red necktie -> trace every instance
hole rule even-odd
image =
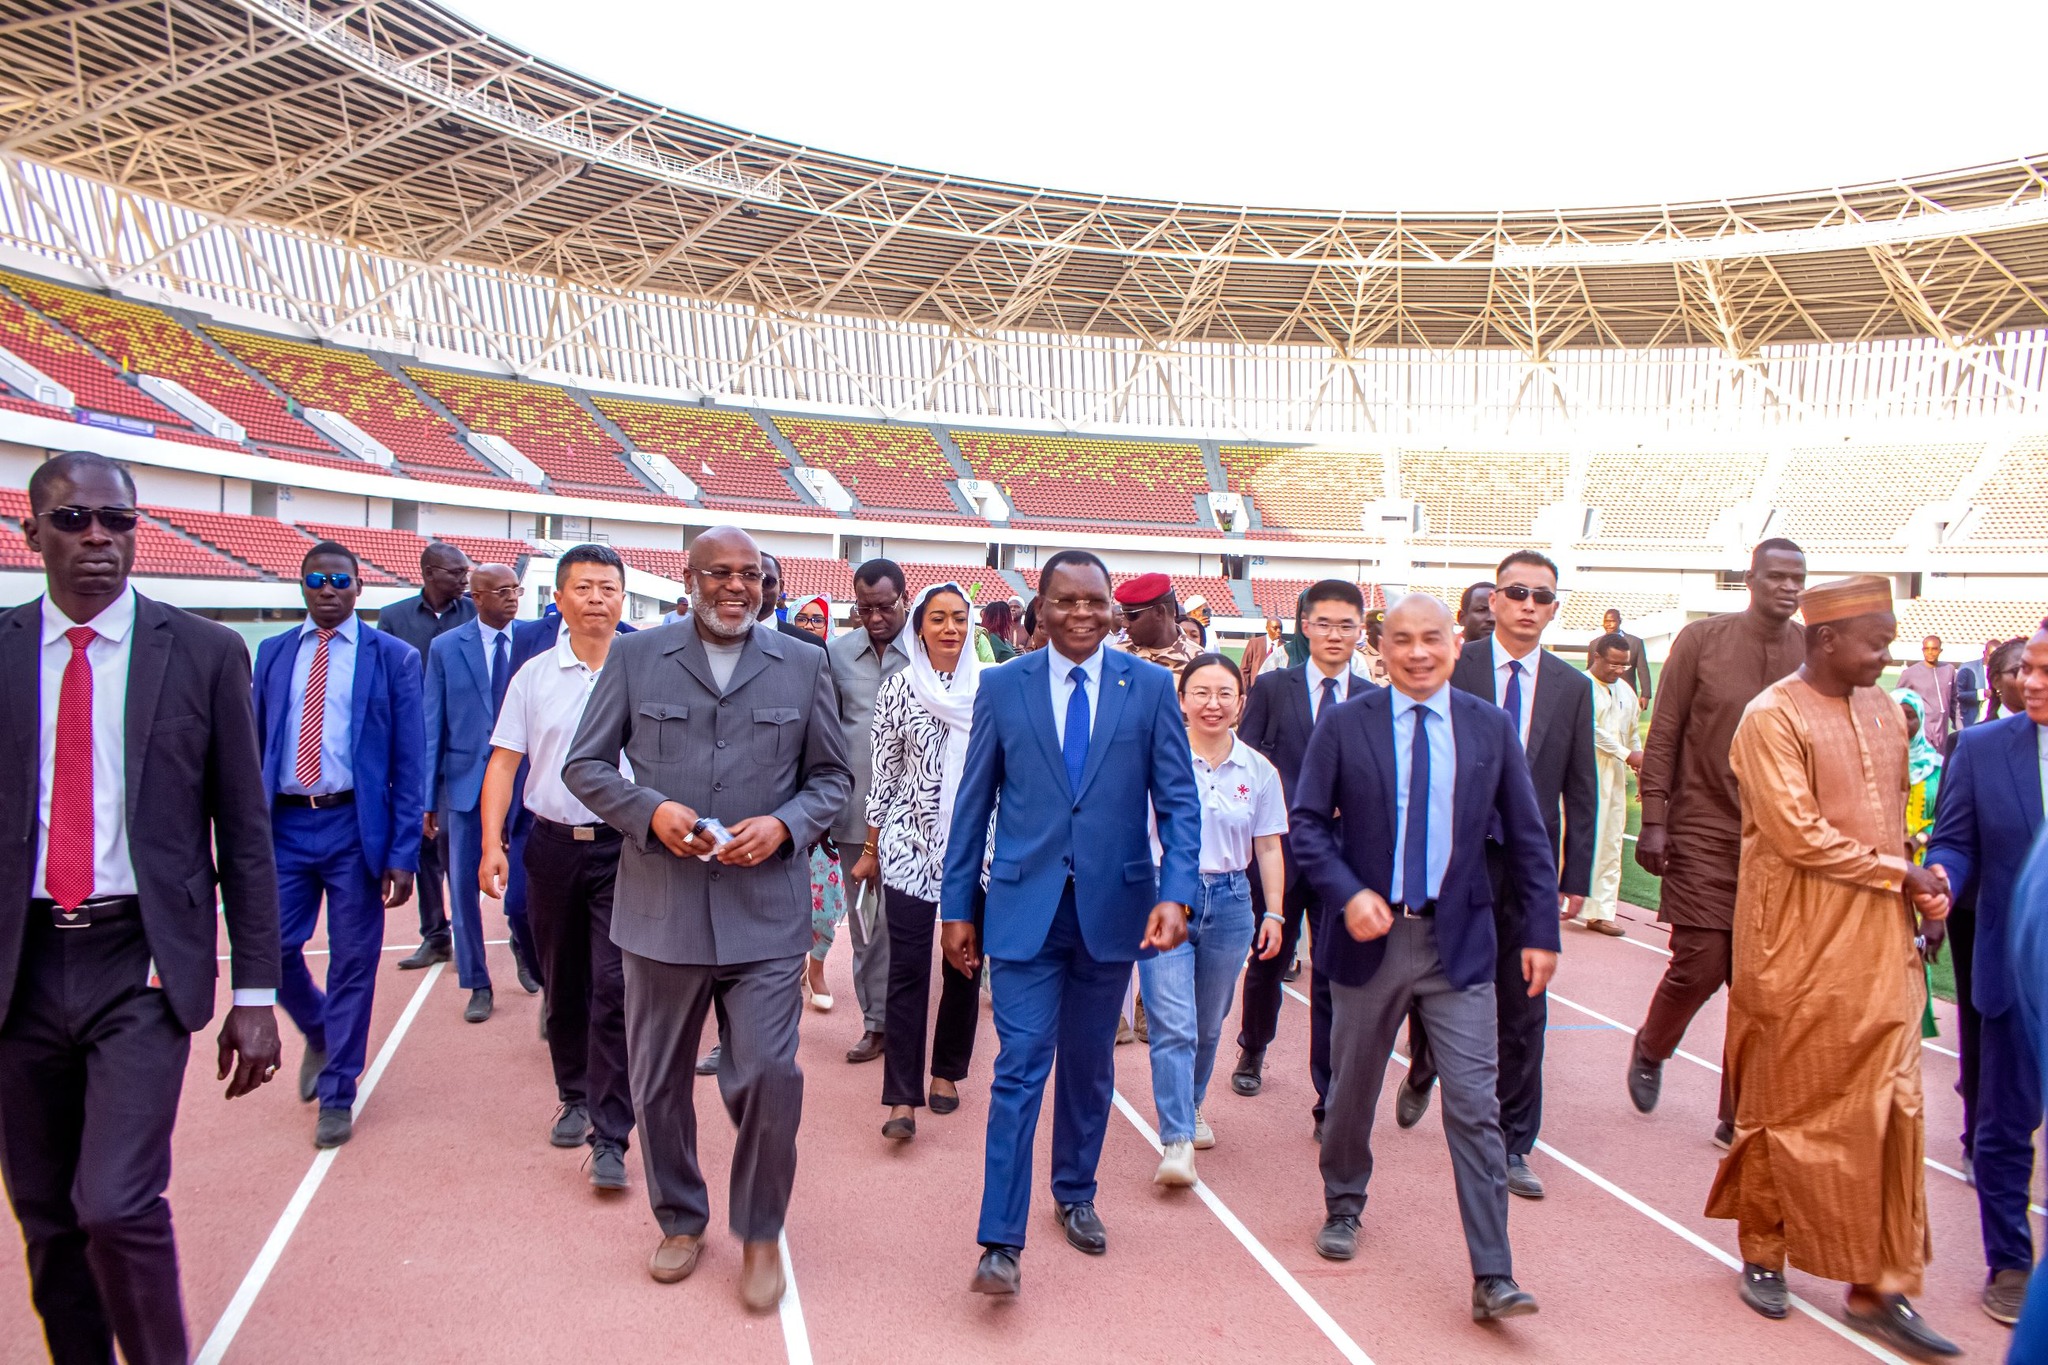
[[[98,634],[90,627],[74,627],[64,633],[72,651],[62,678],[56,732],[51,807],[44,883],[52,900],[67,913],[73,912],[93,895],[96,853],[93,754],[93,677],[87,650]]]
[[[329,659],[329,643],[338,631],[334,629],[317,629],[318,642],[315,655],[308,672],[303,701],[301,730],[296,761],[296,776],[299,784],[309,790],[318,783],[321,773],[320,753],[323,735],[325,698]]]

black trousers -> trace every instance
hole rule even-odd
[[[610,1142],[624,1149],[634,1121],[627,1062],[624,977],[621,952],[610,938],[615,881],[623,838],[613,829],[601,829],[594,840],[577,840],[565,827],[536,820],[526,840],[523,857],[527,880],[528,915],[541,958],[548,1023],[548,1046],[560,1101],[587,1106],[592,1125],[592,1142]]]
[[[26,1244],[32,1296],[54,1365],[111,1365],[115,1341],[129,1365],[186,1365],[188,1345],[170,1208],[163,1195],[171,1173],[171,1140],[191,1042],[160,991],[147,986],[150,955],[139,920],[131,917],[62,930],[31,910],[12,1006],[0,1034],[0,1169]]]
[[[1962,1150],[1974,1160],[1984,1021],[1971,999],[1976,921],[1974,897],[1955,906],[1947,920],[1947,940],[1953,971],[1959,1022],[1959,1075],[1956,1088],[1963,1104]]]
[[[883,898],[887,922],[889,961],[885,1006],[883,1104],[918,1107],[925,1103],[925,1030],[930,1008],[931,965],[937,916],[937,904],[888,887]],[[930,1075],[957,1083],[968,1075],[978,1025],[979,997],[976,979],[956,971],[942,956],[940,1001],[931,1044]]]
[[[1495,987],[1498,1033],[1498,1093],[1502,1134],[1508,1156],[1526,1156],[1531,1152],[1540,1129],[1542,1113],[1542,1072],[1547,1024],[1547,993],[1529,997],[1521,963],[1523,923],[1500,911],[1516,902],[1503,849],[1489,841],[1486,850],[1496,912],[1497,963]],[[1408,1018],[1411,1062],[1407,1085],[1426,1090],[1438,1077],[1421,1015],[1412,1009]]]
[[[451,944],[450,924],[446,911],[445,875],[450,862],[449,835],[444,825],[434,840],[422,840],[415,884],[422,944],[434,944],[447,951]]]
[[[1248,958],[1243,981],[1239,1048],[1262,1053],[1276,1036],[1284,998],[1283,974],[1294,957],[1304,925],[1320,915],[1320,902],[1310,882],[1290,864],[1283,906],[1282,940],[1279,950],[1272,959]],[[1311,1079],[1317,1097],[1312,1111],[1315,1122],[1323,1121],[1330,1076],[1330,1033],[1331,1003],[1327,979],[1312,970],[1309,990],[1311,1006],[1309,1029]],[[1249,878],[1255,923],[1262,922],[1267,909],[1262,881],[1254,864]]]

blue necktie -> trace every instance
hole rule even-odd
[[[1335,679],[1326,677],[1321,682],[1322,692],[1321,704],[1317,711],[1315,719],[1319,720],[1328,709],[1337,702],[1337,683]]]
[[[1519,742],[1521,734],[1522,706],[1522,692],[1520,680],[1524,668],[1518,660],[1510,660],[1508,666],[1510,675],[1502,705],[1513,721]]]
[[[1421,906],[1428,898],[1428,863],[1427,858],[1428,810],[1431,781],[1429,748],[1426,723],[1432,713],[1418,705],[1411,710],[1414,725],[1404,845],[1402,900],[1412,906]]]
[[[1072,793],[1079,796],[1090,740],[1090,714],[1087,692],[1088,676],[1084,668],[1076,665],[1070,673],[1071,690],[1065,722],[1062,751]]]
[[[507,634],[501,631],[496,637],[492,661],[491,684],[493,711],[494,718],[501,713],[509,682],[509,647]]]

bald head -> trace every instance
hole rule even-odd
[[[685,575],[693,621],[702,638],[715,643],[730,643],[745,636],[759,614],[763,593],[763,557],[754,539],[739,527],[721,526],[704,530],[691,545]]]
[[[1381,652],[1393,686],[1411,699],[1424,700],[1435,695],[1449,681],[1457,653],[1456,627],[1450,609],[1431,595],[1418,592],[1407,595],[1386,612],[1382,627]]]
[[[521,583],[515,570],[504,564],[483,564],[472,569],[470,575],[470,595],[477,605],[479,619],[491,629],[502,629],[516,619],[521,593]]]

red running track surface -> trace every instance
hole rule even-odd
[[[465,1025],[454,973],[397,972],[417,925],[410,905],[390,913],[369,1054],[387,1065],[231,1338],[227,1362],[288,1362],[311,1350],[348,1362],[603,1360],[616,1362],[959,1361],[1230,1361],[1798,1362],[1803,1365],[1892,1358],[1806,1315],[1767,1323],[1737,1301],[1730,1269],[1670,1225],[1732,1255],[1735,1229],[1700,1214],[1719,1153],[1710,1143],[1718,1078],[1704,1065],[1674,1058],[1656,1115],[1636,1115],[1622,1091],[1630,1037],[1590,1012],[1635,1025],[1662,969],[1662,929],[1628,910],[1629,940],[1606,940],[1571,926],[1551,1005],[1544,1144],[1533,1161],[1550,1197],[1510,1209],[1519,1280],[1540,1297],[1541,1315],[1490,1328],[1469,1322],[1469,1278],[1436,1105],[1410,1133],[1380,1121],[1374,1186],[1356,1261],[1324,1263],[1309,1246],[1322,1215],[1305,1059],[1306,1006],[1290,998],[1259,1098],[1230,1093],[1228,1034],[1206,1111],[1220,1144],[1197,1158],[1209,1198],[1150,1185],[1156,1154],[1136,1122],[1154,1119],[1143,1046],[1117,1050],[1123,1110],[1111,1116],[1098,1196],[1112,1250],[1098,1260],[1064,1246],[1044,1195],[1051,1115],[1040,1124],[1036,1195],[1021,1298],[1005,1304],[969,1296],[993,1032],[987,1013],[958,1114],[921,1116],[917,1141],[901,1147],[881,1139],[880,1067],[843,1062],[859,1027],[842,941],[828,963],[837,1008],[803,1015],[805,1112],[788,1242],[796,1293],[781,1315],[749,1318],[735,1299],[739,1251],[724,1226],[731,1137],[710,1078],[697,1081],[703,1163],[713,1190],[713,1224],[699,1271],[681,1286],[655,1286],[643,1268],[657,1237],[636,1158],[625,1195],[601,1198],[587,1187],[581,1154],[546,1144],[555,1104],[534,999],[518,989],[504,947],[490,949],[499,1009],[487,1025]],[[285,1067],[275,1084],[233,1105],[220,1100],[206,1034],[195,1040],[171,1186],[195,1350],[207,1341],[315,1165],[311,1107],[297,1103],[292,1082],[302,1046],[286,1022]],[[1975,1359],[1999,1359],[2008,1336],[1975,1305],[1983,1273],[1973,1190],[1931,1168],[1926,1183],[1937,1256],[1919,1306]],[[19,1256],[0,1269],[0,1363],[44,1359]],[[1953,1166],[1960,1118],[1953,1057],[1924,1050],[1930,1157]],[[1696,1021],[1685,1050],[1718,1062],[1723,1014],[1718,999]],[[1794,1273],[1794,1290],[1831,1317],[1841,1289]],[[501,942],[504,920],[487,905],[486,929]],[[394,1027],[418,1004],[395,1047]]]

